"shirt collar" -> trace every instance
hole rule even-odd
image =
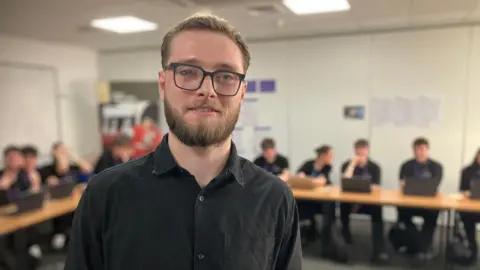
[[[161,175],[167,173],[176,168],[180,167],[175,160],[172,154],[168,145],[168,133],[164,135],[164,136],[160,144],[156,149],[153,154],[153,169],[152,173],[157,175]],[[237,150],[235,145],[232,141],[231,146],[231,150],[224,169],[220,174],[222,175],[224,172],[231,173],[239,184],[243,186],[244,182],[243,174],[241,168],[241,157],[237,155]]]

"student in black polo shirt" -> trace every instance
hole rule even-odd
[[[384,231],[384,226],[382,212],[382,206],[378,205],[364,205],[348,203],[341,203],[340,205],[342,226],[342,233],[346,242],[351,243],[353,242],[350,228],[350,215],[352,212],[357,213],[361,213],[370,215],[372,224],[372,237],[373,247],[372,262],[376,263],[385,262],[388,258],[385,248]],[[351,178],[356,176],[371,180],[372,186],[379,187],[381,182],[381,171],[380,166],[369,158],[369,144],[367,140],[359,139],[354,143],[355,157],[343,163],[341,170],[344,178]]]
[[[265,138],[260,145],[263,152],[263,154],[254,160],[254,164],[258,166],[275,175],[279,176],[282,180],[286,181],[286,178],[288,174],[289,163],[287,158],[277,153],[275,141],[271,138]]]
[[[321,202],[313,200],[297,200],[300,220],[310,220],[310,225],[306,228],[302,230],[302,236],[304,244],[314,241],[316,237],[316,222],[314,216],[317,214],[323,214],[324,220],[322,225],[321,240],[325,247],[327,243],[330,229],[335,217],[335,202]],[[323,145],[315,150],[317,156],[315,159],[306,161],[297,171],[297,175],[316,178],[314,180],[318,186],[325,186],[331,184],[330,175],[332,168],[331,164],[333,157],[333,150],[331,146],[327,145]]]
[[[403,188],[406,179],[411,178],[419,178],[419,182],[423,178],[431,178],[438,179],[439,185],[443,175],[443,168],[441,164],[429,158],[429,144],[427,139],[423,138],[417,138],[413,143],[414,158],[403,163],[401,167],[399,176],[402,188]],[[422,217],[424,221],[420,238],[416,239],[419,252],[416,257],[419,263],[425,261],[425,259],[433,257],[430,251],[434,233],[437,225],[437,219],[439,214],[439,210],[416,208],[398,207],[398,220],[404,224],[408,230],[416,230],[416,227],[412,220],[416,216]]]
[[[480,223],[480,213],[475,213],[461,212],[460,215],[463,223],[469,246],[470,250],[472,251],[472,255],[469,261],[472,265],[477,261],[478,253],[478,245],[476,235],[476,225]],[[461,175],[460,191],[468,198],[472,194],[470,193],[472,181],[476,181],[480,185],[480,150],[479,148],[472,163],[468,166],[463,169]]]

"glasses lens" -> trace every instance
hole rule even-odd
[[[214,76],[214,87],[216,92],[221,95],[225,95],[229,96],[231,95],[235,95],[238,90],[240,82],[240,78],[237,74],[229,72],[217,72]]]
[[[203,77],[203,73],[201,69],[197,67],[190,66],[184,65],[179,65],[175,70],[175,82],[177,86],[177,87],[182,88],[188,90],[194,90],[198,89],[202,81]]]

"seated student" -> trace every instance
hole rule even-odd
[[[279,176],[282,180],[286,181],[288,176],[289,163],[287,158],[277,153],[275,146],[275,141],[270,138],[266,138],[261,142],[261,147],[263,154],[255,159],[254,162],[256,165],[275,175]]]
[[[98,160],[93,173],[97,174],[102,171],[106,169],[125,162],[129,161],[133,155],[130,138],[124,135],[120,135],[112,141],[111,149],[104,151]]]
[[[469,261],[472,265],[477,261],[478,253],[478,247],[476,235],[476,225],[480,223],[480,214],[476,213],[462,212],[460,215],[463,223],[470,251],[471,249],[472,255]],[[462,170],[461,177],[460,190],[467,198],[471,195],[470,191],[472,181],[478,181],[478,184],[480,184],[480,150],[479,148],[472,163],[472,164],[466,167]]]
[[[386,253],[384,235],[384,226],[382,214],[382,206],[378,205],[364,205],[348,203],[340,203],[342,229],[342,233],[346,242],[351,243],[353,242],[350,228],[350,215],[352,212],[357,213],[363,213],[371,216],[372,227],[372,237],[373,247],[372,262],[385,262],[388,258],[388,254]],[[355,156],[350,160],[345,162],[342,166],[341,170],[344,178],[351,178],[354,176],[364,177],[371,180],[371,183],[375,186],[380,186],[381,176],[381,169],[377,164],[369,158],[369,144],[367,140],[361,139],[354,143]]]
[[[418,254],[416,254],[416,258],[419,263],[423,262],[427,259],[433,257],[430,251],[434,234],[437,224],[437,219],[439,214],[439,210],[424,209],[420,208],[398,207],[398,220],[406,226],[407,230],[416,230],[416,227],[412,220],[416,216],[422,217],[424,222],[420,233],[421,237],[417,239]],[[419,182],[423,178],[433,178],[439,180],[439,185],[443,175],[443,168],[441,164],[429,158],[429,144],[426,138],[417,138],[413,143],[414,158],[403,163],[400,170],[400,174],[399,176],[402,189],[407,178],[419,178]]]
[[[41,174],[38,167],[38,153],[37,149],[33,146],[26,146],[21,149],[25,164],[24,169],[27,175],[32,190],[34,191],[38,191],[41,189],[42,185],[42,181]]]
[[[299,212],[299,219],[304,220],[306,219],[310,221],[310,226],[306,229],[302,230],[302,234],[303,240],[307,243],[315,240],[316,236],[316,222],[314,216],[322,212],[324,219],[321,232],[322,237],[321,240],[323,245],[327,246],[329,239],[329,232],[335,218],[335,202],[323,202],[312,200],[301,200],[297,200],[297,205]],[[313,160],[306,161],[297,171],[297,176],[306,176],[315,178],[315,183],[319,186],[331,185],[330,174],[332,168],[331,164],[333,157],[333,149],[327,145],[323,145],[315,150],[317,157]]]
[[[19,193],[26,192],[38,192],[41,187],[41,177],[37,170],[34,172],[29,170],[31,165],[30,163],[26,162],[22,153],[22,149],[14,146],[9,146],[4,151],[4,171],[0,171],[0,188],[9,191],[11,200],[15,199]],[[42,252],[39,243],[39,237],[35,227],[29,227],[26,234],[29,254],[36,259],[40,259],[42,256]]]
[[[52,148],[52,154],[53,162],[40,170],[42,174],[42,179],[45,181],[47,185],[52,186],[58,185],[65,177],[70,176],[76,179],[80,173],[88,174],[92,172],[92,167],[90,163],[81,159],[72,159],[66,146],[62,143],[55,143]],[[67,233],[71,225],[73,217],[72,213],[53,219],[54,234],[52,238],[52,247],[57,250],[61,249],[65,247]]]

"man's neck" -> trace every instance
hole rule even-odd
[[[204,147],[190,147],[182,143],[173,133],[169,132],[168,145],[172,154],[179,166],[185,169],[195,177],[199,185],[203,188],[223,170],[230,154],[231,146],[231,140],[230,138],[219,145]]]
[[[314,169],[317,170],[318,170],[322,169],[325,165],[326,164],[320,161],[315,161],[314,165]]]
[[[417,160],[415,161],[421,164],[424,164],[428,162],[428,157],[426,158],[418,158],[414,159]]]
[[[273,156],[272,158],[268,158],[268,157],[264,155],[265,162],[266,160],[268,164],[269,163],[271,164],[275,162],[277,157],[277,155]]]

